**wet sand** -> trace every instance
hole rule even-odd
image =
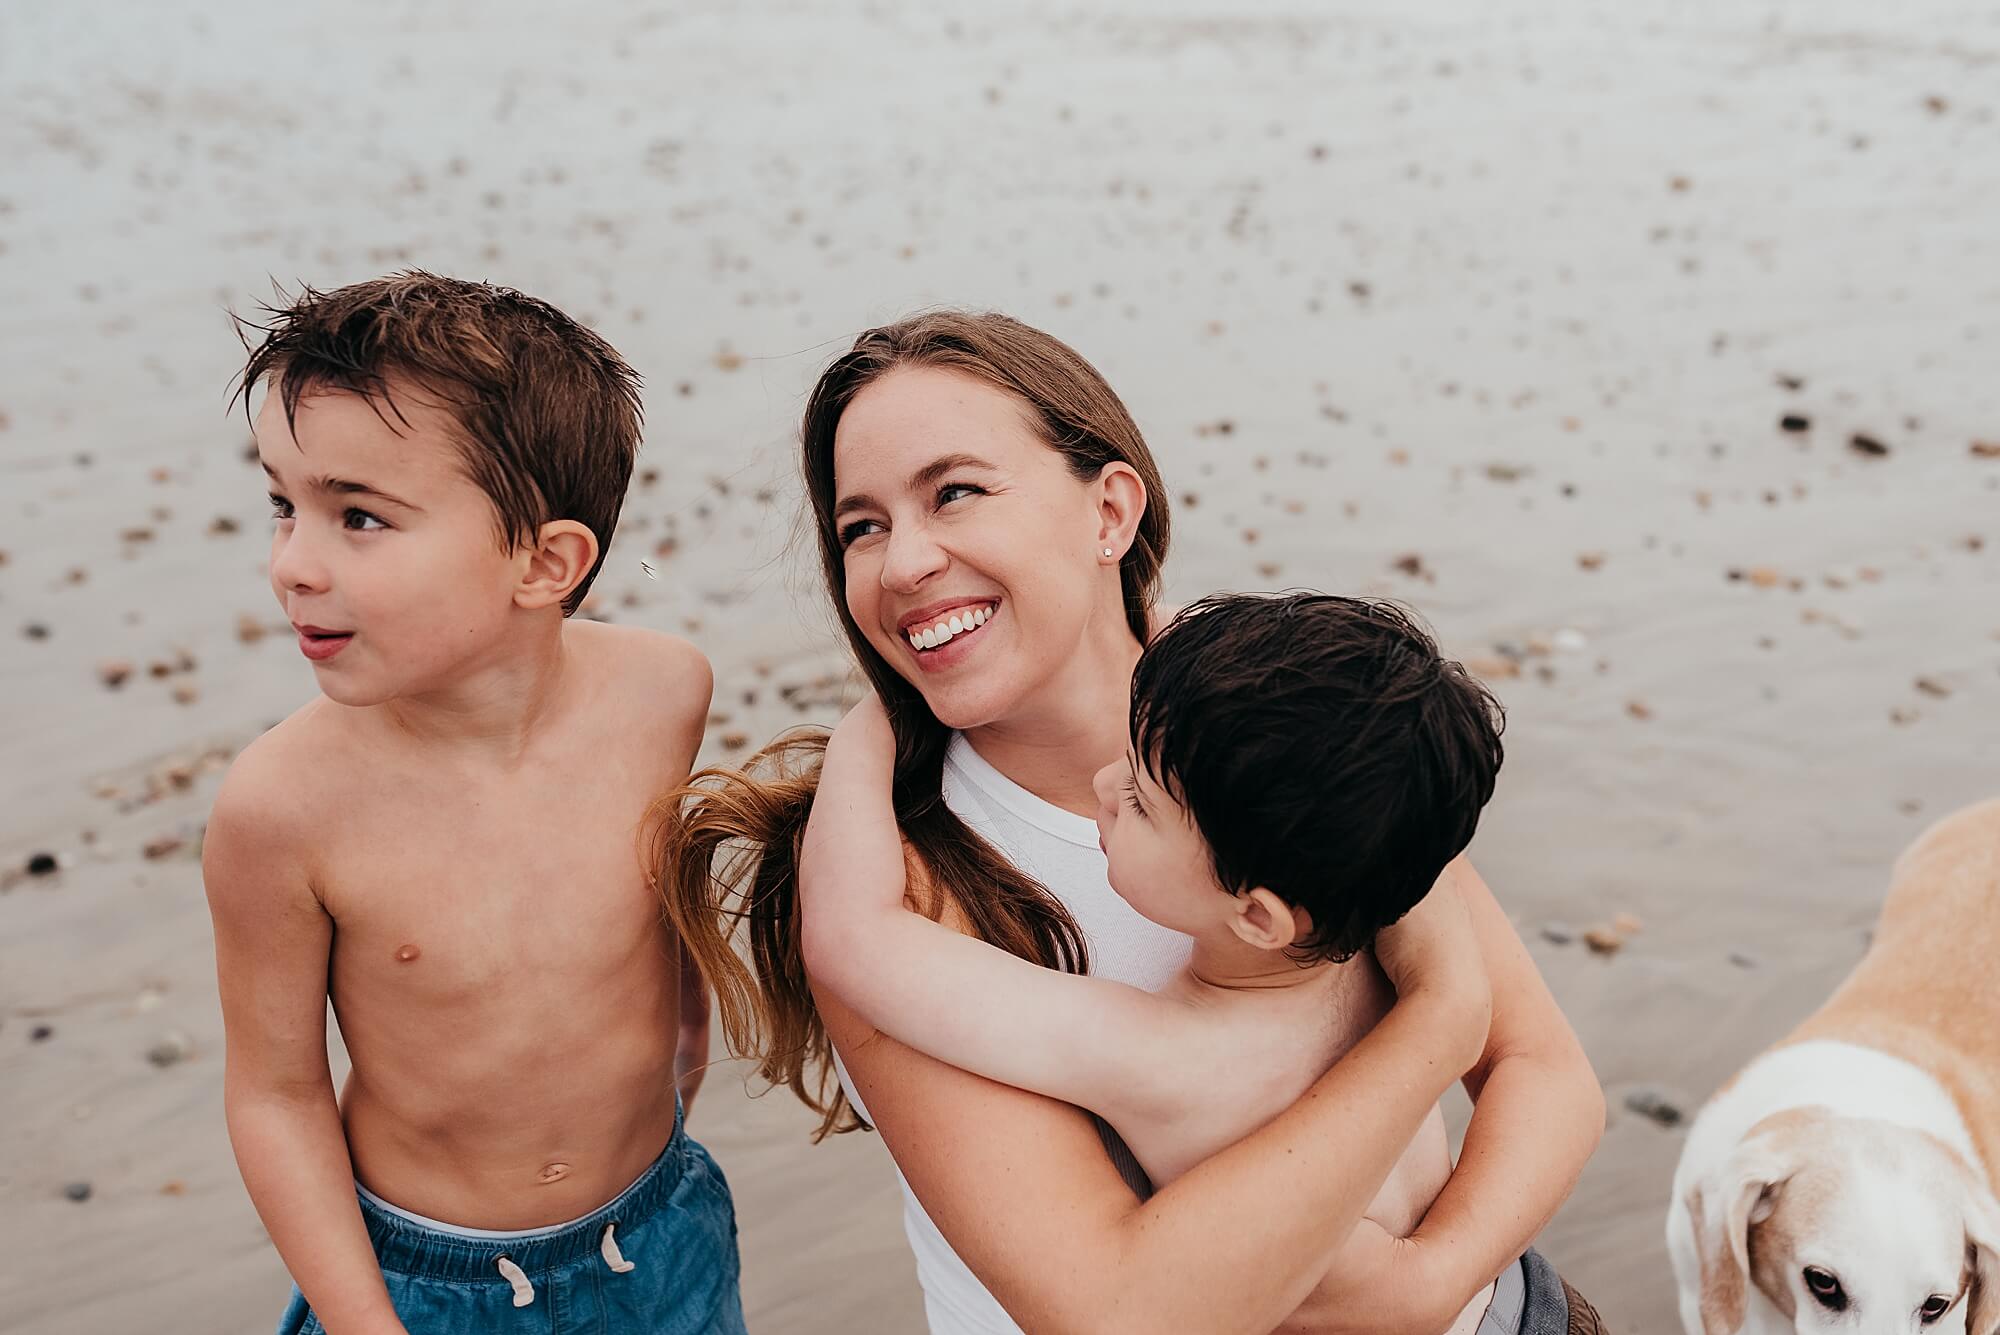
[[[0,795],[0,1332],[263,1331],[287,1283],[236,1176],[221,1121],[221,1036],[196,850],[226,759],[313,690],[261,577],[268,509],[225,390],[239,363],[223,306],[247,307],[276,279],[330,286],[408,264],[510,282],[592,321],[648,376],[648,447],[593,613],[691,635],[718,670],[710,761],[837,712],[846,667],[791,530],[798,500],[789,440],[813,374],[860,327],[929,303],[1000,307],[1060,334],[1100,365],[1148,433],[1176,498],[1169,594],[1304,585],[1409,598],[1509,705],[1509,761],[1474,852],[1597,1062],[1613,1107],[1605,1142],[1542,1246],[1621,1332],[1676,1328],[1660,1225],[1680,1134],[1627,1103],[1694,1109],[1719,1080],[1813,1006],[1858,956],[1895,852],[1932,818],[2000,789],[2000,243],[2000,17],[1938,0],[1896,13],[1839,0],[1792,12],[1640,2],[1600,15],[1511,0],[1441,21],[1381,2],[1341,9],[1154,4],[994,13],[893,3],[767,8],[753,25],[732,6],[391,5],[315,12],[232,2],[36,9],[0,19],[0,662],[7,688]],[[806,1112],[717,1071],[692,1120],[736,1185],[753,1329],[917,1331],[922,1326],[892,1178],[872,1136],[811,1147]]]

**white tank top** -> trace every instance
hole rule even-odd
[[[1007,778],[979,755],[961,733],[953,735],[943,765],[942,794],[948,808],[1020,870],[1035,878],[1060,900],[1082,930],[1088,946],[1091,974],[1158,991],[1186,965],[1191,951],[1191,939],[1141,916],[1110,888],[1095,821],[1044,801]],[[897,1170],[905,1200],[904,1221],[923,1291],[931,1335],[1021,1335],[1019,1328],[952,1249]],[[836,1071],[849,1098],[864,1118],[869,1114],[836,1056]]]

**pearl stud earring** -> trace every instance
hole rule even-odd
[[[1107,547],[1103,549],[1103,556],[1106,558],[1110,558],[1114,556],[1113,548]]]

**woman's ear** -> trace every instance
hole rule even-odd
[[[573,520],[556,520],[543,524],[538,531],[534,547],[525,553],[526,559],[514,596],[515,605],[531,610],[560,605],[596,564],[599,550],[596,535],[586,526]]]
[[[1121,461],[1112,461],[1103,466],[1096,482],[1099,526],[1097,544],[1100,557],[1108,563],[1119,563],[1135,539],[1139,524],[1146,511],[1148,498],[1144,482],[1132,466]]]
[[[1230,920],[1231,929],[1247,944],[1266,950],[1284,950],[1310,931],[1310,921],[1304,911],[1288,905],[1268,889],[1257,887],[1236,896],[1236,909]]]

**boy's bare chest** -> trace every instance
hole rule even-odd
[[[343,836],[322,855],[320,892],[335,919],[334,978],[368,977],[437,1001],[507,983],[512,992],[532,991],[530,978],[579,984],[603,982],[638,967],[647,974],[659,973],[660,914],[640,843],[647,802],[642,794],[550,785],[542,791],[385,791],[351,806],[339,822]]]

